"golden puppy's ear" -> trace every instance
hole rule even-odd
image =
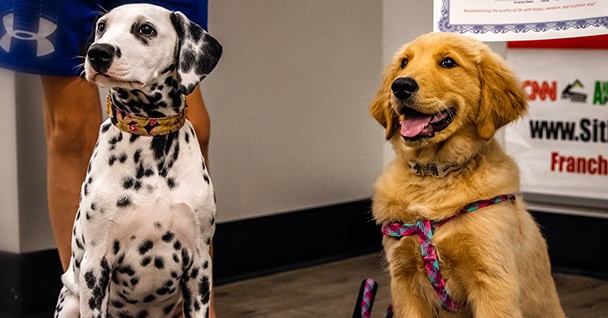
[[[391,86],[393,79],[392,75],[394,66],[390,66],[384,73],[382,84],[370,106],[370,113],[386,130],[386,140],[390,140],[394,134],[394,133],[399,127],[399,119],[391,104]]]
[[[480,137],[486,140],[490,140],[498,129],[525,114],[527,110],[527,101],[523,86],[501,58],[496,54],[487,49],[482,51],[483,55],[478,66],[481,85],[481,93],[479,113],[477,119],[477,130]]]

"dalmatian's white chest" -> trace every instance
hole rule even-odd
[[[173,134],[153,137],[133,135],[120,130],[108,121],[101,126],[99,139],[92,156],[85,181],[82,186],[80,207],[74,224],[72,246],[73,253],[70,269],[63,277],[65,287],[76,286],[82,275],[103,276],[95,271],[104,268],[103,259],[107,260],[111,269],[108,306],[101,309],[111,314],[136,314],[145,310],[150,316],[161,317],[176,311],[184,295],[184,276],[198,280],[193,286],[206,285],[202,294],[207,294],[211,284],[211,261],[209,249],[215,226],[215,201],[213,187],[197,139],[189,122]],[[209,306],[200,299],[191,300],[185,299],[194,309]],[[79,288],[92,287],[80,284]]]

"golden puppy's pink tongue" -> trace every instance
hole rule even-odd
[[[401,121],[401,135],[408,138],[416,137],[429,125],[433,115],[417,114],[407,115],[409,117]]]

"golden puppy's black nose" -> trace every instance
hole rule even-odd
[[[93,44],[86,53],[92,68],[96,71],[100,73],[105,73],[109,68],[116,53],[116,49],[112,45],[106,44]]]
[[[410,98],[418,89],[418,84],[413,78],[409,77],[402,77],[398,78],[392,83],[391,88],[395,97],[402,100]]]

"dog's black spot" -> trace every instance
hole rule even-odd
[[[175,263],[179,263],[179,259],[178,255],[174,253],[173,255],[173,259]]]
[[[194,267],[196,268],[193,268],[190,276],[192,277],[190,278],[196,279],[199,273],[199,271],[198,267]]]
[[[116,308],[120,309],[124,307],[124,304],[121,302],[117,300],[112,300],[111,303],[112,306]]]
[[[147,310],[143,310],[138,313],[136,318],[147,318],[148,316],[149,315]]]
[[[203,176],[204,181],[208,184],[210,184],[210,180],[208,176],[206,175]]]
[[[166,179],[167,183],[167,184],[170,189],[174,189],[176,185],[175,180],[172,178],[168,178]]]
[[[123,187],[124,189],[128,189],[132,187],[133,187],[134,183],[134,179],[130,177],[126,177],[123,182]]]
[[[139,281],[139,278],[137,277],[133,277],[130,281],[130,282],[133,287],[137,285]]]
[[[161,223],[159,222],[154,222],[154,224],[157,229],[161,229],[162,227]]]
[[[149,251],[149,250],[153,248],[154,245],[152,241],[148,240],[146,240],[140,244],[139,249],[139,253],[142,255]]]
[[[79,249],[84,249],[84,246],[83,245],[77,237],[75,240],[75,242],[76,244]]]
[[[133,156],[134,163],[139,163],[139,161],[141,158],[142,149],[140,148],[136,150]]]
[[[136,273],[130,265],[125,265],[127,266],[118,267],[117,270],[120,273],[125,274],[129,276],[132,276]]]
[[[208,276],[203,276],[199,283],[199,293],[201,296],[201,300],[203,304],[207,304],[209,302],[210,298],[210,281]]]
[[[92,289],[93,289],[96,281],[96,279],[92,271],[87,271],[84,276],[86,284],[87,284],[87,288]]]
[[[144,297],[143,301],[146,303],[148,303],[154,301],[156,298],[157,297],[151,294],[149,295]]]
[[[129,142],[132,143],[136,141],[140,136],[140,135],[135,134],[131,134],[129,138]]]
[[[154,260],[154,264],[156,268],[160,269],[164,268],[164,261],[162,257],[160,256],[156,256]]]
[[[195,42],[199,42],[202,38],[204,34],[204,33],[201,27],[194,23],[190,22],[188,29],[189,29],[189,35],[192,39]]]
[[[94,211],[96,210],[96,205],[93,201],[90,205],[90,209]]]
[[[207,261],[205,261],[203,265],[203,269],[207,269],[209,266],[209,262]]]
[[[141,181],[137,180],[136,180],[133,187],[134,187],[135,190],[139,190],[140,189],[142,185]]]
[[[113,247],[113,252],[115,256],[120,250],[120,242],[118,240],[114,240]]]
[[[182,255],[183,266],[188,266],[190,262],[190,256],[186,248],[182,249]]]
[[[198,59],[195,71],[197,75],[205,75],[210,73],[217,64],[222,53],[222,47],[216,39],[212,37],[205,33],[204,44],[204,55]]]
[[[111,155],[108,162],[108,163],[111,167],[117,159],[115,155]]]
[[[186,73],[190,72],[194,66],[194,65],[196,61],[196,56],[194,51],[190,49],[183,49],[180,56],[180,63],[179,67],[181,72]]]
[[[177,239],[173,246],[175,250],[180,250],[182,246],[181,242],[178,240]]]
[[[108,131],[110,127],[111,123],[107,123],[103,125],[102,126],[101,132],[104,133]]]
[[[131,204],[131,200],[128,196],[124,196],[118,200],[116,204],[117,207],[126,207],[130,205]]]
[[[119,257],[117,261],[117,264],[122,264],[124,260],[125,256],[125,253],[122,253]]]
[[[121,162],[119,163],[124,163],[126,161],[127,157],[126,153],[123,152],[118,159]]]
[[[115,53],[117,58],[121,58],[122,54],[121,50],[119,50],[121,49],[117,47],[116,49],[116,53]]]
[[[147,256],[143,258],[141,262],[141,265],[145,267],[146,266],[151,263],[152,258],[149,256]]]
[[[167,315],[172,311],[175,305],[176,304],[172,304],[165,306],[163,309],[164,314]]]
[[[174,237],[174,233],[170,231],[168,231],[162,236],[162,240],[168,243],[168,242],[172,241]]]
[[[114,137],[110,139],[109,143],[111,146],[115,146],[118,143],[123,140],[122,132],[120,133]],[[110,149],[114,149],[113,147]]]
[[[189,133],[186,132],[185,135],[185,142],[188,143],[189,143],[190,136]]]

